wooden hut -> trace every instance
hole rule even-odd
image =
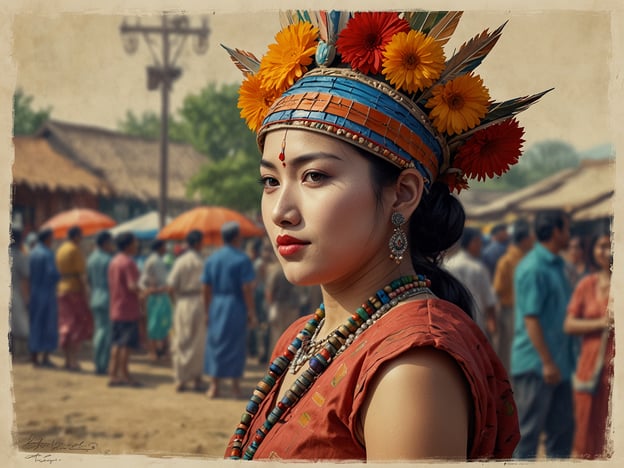
[[[99,199],[110,196],[111,192],[106,182],[55,151],[44,138],[20,136],[12,138],[15,154],[12,170],[13,181],[12,188],[12,222],[27,232],[37,229],[46,220],[58,212],[75,207],[98,209]]]
[[[49,120],[39,130],[36,135],[46,140],[53,149],[84,169],[105,181],[110,188],[111,194],[99,199],[99,209],[119,221],[130,219],[157,208],[160,191],[160,140],[137,137],[105,129],[71,123]],[[169,146],[167,190],[168,214],[175,215],[195,206],[197,201],[187,197],[186,186],[189,181],[200,169],[202,165],[210,163],[209,159],[195,150],[190,144],[176,143],[171,142]]]

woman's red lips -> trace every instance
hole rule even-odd
[[[304,247],[310,243],[288,235],[281,235],[276,238],[277,249],[280,254],[284,257],[290,256],[295,254],[304,248]]]
[[[303,245],[308,243],[304,241],[288,235],[280,235],[276,237],[276,242],[278,246],[284,246],[296,244]]]

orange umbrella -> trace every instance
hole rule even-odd
[[[242,214],[228,208],[217,206],[202,206],[190,210],[173,219],[172,221],[162,228],[157,237],[160,239],[171,240],[183,240],[190,231],[195,230],[200,230],[203,234],[203,241],[204,245],[222,245],[221,228],[226,222],[235,221],[239,223],[242,237],[246,238],[251,237],[258,237],[264,235],[264,229]]]
[[[75,208],[70,210],[64,211],[57,214],[45,222],[41,227],[53,229],[54,237],[58,239],[66,237],[69,229],[74,226],[80,227],[84,236],[88,236],[96,233],[101,230],[110,228],[116,225],[115,220],[95,210],[84,208]]]

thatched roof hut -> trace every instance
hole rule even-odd
[[[15,136],[13,140],[15,157],[12,169],[13,181],[14,186],[23,185],[33,190],[44,189],[50,192],[60,191],[69,192],[79,192],[84,191],[96,195],[107,195],[111,192],[106,182],[76,164],[51,148],[47,139],[27,136]]]
[[[146,203],[155,204],[159,198],[160,164],[160,141],[131,136],[100,128],[50,120],[39,129],[37,136],[45,138],[56,151],[64,155],[80,166],[105,180],[116,197],[139,200]],[[209,159],[198,152],[190,144],[170,143],[168,154],[168,200],[188,205],[191,201],[186,196],[186,185],[193,175],[197,173],[203,164],[209,163]]]
[[[607,218],[613,215],[612,200],[615,188],[615,173],[613,160],[605,159],[603,160],[586,160],[576,167],[563,170],[536,183],[502,197],[486,205],[466,207],[467,217],[471,220],[478,222],[487,222],[506,218],[511,214],[518,216],[530,216],[539,210],[554,209],[563,209],[570,213],[574,221],[588,221],[594,219]]]

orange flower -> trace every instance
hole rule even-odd
[[[502,175],[514,164],[518,162],[522,149],[524,130],[519,125],[516,119],[512,118],[480,130],[473,135],[460,147],[452,165],[458,168],[469,178],[480,180]]]
[[[275,90],[268,90],[262,87],[263,80],[259,73],[254,75],[248,74],[239,89],[238,108],[241,109],[240,116],[244,118],[248,126],[253,132],[257,132],[267,114],[269,108],[279,95]]]
[[[281,94],[306,72],[308,66],[312,64],[317,45],[319,30],[308,22],[298,22],[288,26],[274,36],[277,43],[269,45],[269,50],[262,60],[258,71],[263,77],[263,87],[276,91]]]
[[[389,12],[362,12],[354,15],[340,33],[336,43],[337,50],[344,62],[349,64],[352,68],[366,74],[380,74],[382,66],[382,54],[386,46],[397,32],[408,32],[410,27],[407,21],[399,17],[397,13]]]
[[[426,107],[431,108],[430,115],[434,125],[440,133],[444,132],[450,135],[459,134],[478,125],[487,112],[490,98],[488,89],[483,84],[483,80],[477,75],[469,74],[460,76],[442,85],[437,86],[432,89],[432,97],[428,100]]]
[[[441,44],[430,37],[418,31],[411,30],[407,32],[400,32],[394,35],[383,54],[383,73],[392,85],[409,93],[415,92],[430,86],[440,75],[444,67],[445,57]]]

